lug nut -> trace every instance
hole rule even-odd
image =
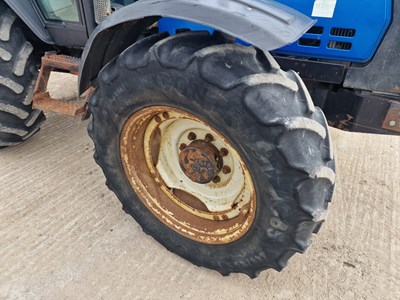
[[[213,183],[219,183],[221,180],[219,176],[215,176],[213,180]]]
[[[222,168],[222,172],[225,174],[229,174],[231,172],[231,168],[229,166],[225,166]]]
[[[221,148],[220,151],[220,155],[223,157],[227,156],[229,153],[229,151],[225,148]]]
[[[157,123],[160,123],[162,121],[160,117],[157,115],[158,116],[154,116],[156,117],[154,118]]]
[[[181,150],[179,151],[183,151],[187,146],[186,144],[182,143],[179,148]]]
[[[214,137],[210,134],[206,134],[205,139],[206,142],[209,143],[213,141],[214,139]]]
[[[188,134],[188,139],[191,140],[195,140],[197,137],[195,133],[191,132]]]
[[[162,114],[165,119],[168,119],[169,117],[169,116],[168,112],[163,112],[163,114]]]

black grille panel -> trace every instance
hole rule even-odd
[[[300,38],[298,42],[299,45],[304,46],[315,47],[319,47],[321,45],[321,41],[318,39],[302,38]]]
[[[334,41],[329,41],[328,46],[328,48],[333,49],[346,50],[350,50],[352,47],[352,43],[348,42]]]
[[[355,29],[345,28],[337,28],[333,27],[335,28],[331,28],[330,34],[333,36],[350,37],[354,37],[356,33],[356,31]]]
[[[320,26],[314,26],[310,28],[307,32],[309,34],[323,34],[324,30],[324,27]]]

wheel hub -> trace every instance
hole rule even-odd
[[[195,183],[204,184],[211,183],[220,171],[221,171],[223,164],[222,158],[219,153],[219,151],[212,143],[201,140],[194,140],[190,145],[186,147],[180,152],[179,159],[179,163],[182,170],[187,177]]]

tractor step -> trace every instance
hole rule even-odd
[[[79,75],[79,69],[80,59],[74,57],[63,55],[59,55],[53,52],[51,52],[44,55],[41,60],[41,66],[37,81],[35,86],[35,90],[33,98],[33,108],[48,112],[53,112],[74,117],[86,112],[86,105],[81,106],[63,102],[63,101],[52,98],[47,90],[48,82],[52,71],[66,71],[74,75]]]
[[[48,91],[47,92],[39,93],[35,94],[35,99],[34,97],[33,105],[34,109],[41,110],[47,112],[52,112],[64,115],[71,116],[75,117],[85,112],[85,106],[80,106],[66,103],[60,100],[52,99]]]

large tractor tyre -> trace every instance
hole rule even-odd
[[[295,252],[303,252],[309,247],[311,234],[316,231],[324,220],[326,209],[332,196],[335,177],[334,164],[326,120],[320,109],[315,107],[304,85],[298,75],[292,71],[283,72],[271,56],[256,49],[228,43],[205,32],[188,32],[169,37],[164,34],[153,35],[137,42],[106,66],[99,75],[96,90],[88,102],[93,118],[88,128],[95,145],[95,159],[104,171],[108,187],[119,197],[125,211],[136,219],[146,233],[152,236],[169,250],[199,266],[215,269],[225,276],[233,272],[242,272],[254,278],[263,270],[271,268],[281,271]]]
[[[17,145],[26,140],[36,133],[37,133],[45,119],[44,115],[41,111],[32,109],[32,99],[40,61],[40,57],[35,56],[33,46],[24,36],[24,25],[20,23],[18,18],[13,11],[0,1],[0,148]]]

